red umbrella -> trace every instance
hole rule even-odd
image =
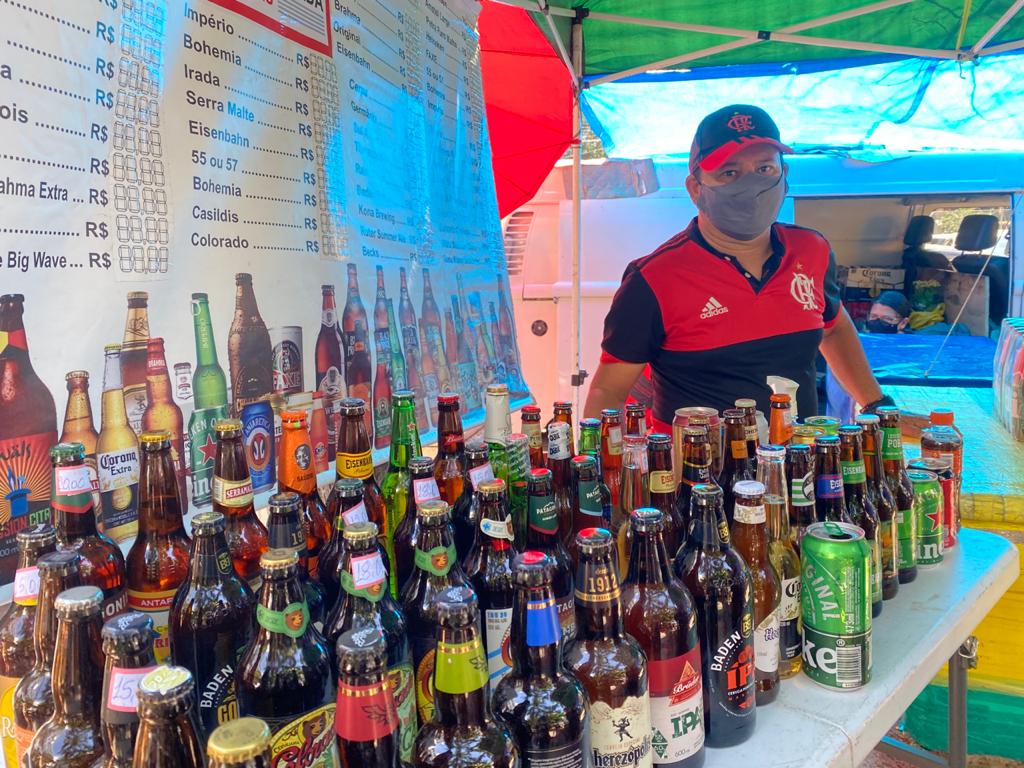
[[[487,0],[483,0],[479,23],[483,83],[492,153],[492,163],[500,215],[504,217],[532,198],[556,162],[572,143],[573,88],[571,75],[557,53],[526,11]]]

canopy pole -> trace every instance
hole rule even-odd
[[[576,79],[572,61],[552,18],[547,0],[536,0],[537,7],[544,16],[545,21],[550,33],[556,44],[560,58],[571,75]]]
[[[988,56],[1015,50],[1024,49],[1024,40],[1017,40],[993,46],[989,46],[979,51],[977,57]]]
[[[582,125],[581,102],[583,83],[584,60],[582,23],[585,14],[577,14],[573,20],[571,28],[570,48],[573,74],[575,83],[573,111],[572,192],[572,323],[571,341],[573,366],[571,381],[574,391],[573,401],[576,413],[582,416],[581,390],[587,374],[581,369],[582,357],[581,255],[582,251]]]
[[[1024,0],[1015,0],[1007,10],[971,48],[969,53],[972,57],[977,55],[987,44],[1024,6]]]

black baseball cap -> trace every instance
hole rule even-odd
[[[736,104],[724,107],[704,117],[698,126],[690,149],[689,166],[691,173],[698,167],[705,171],[714,171],[734,153],[749,146],[760,144],[768,144],[783,153],[792,153],[792,149],[781,142],[778,127],[769,115],[762,109],[752,105]]]

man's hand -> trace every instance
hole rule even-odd
[[[820,350],[834,376],[850,396],[861,406],[871,403],[882,397],[882,392],[872,372],[861,344],[855,327],[846,310],[842,308],[833,325],[825,330],[820,346]]]
[[[609,408],[622,409],[626,398],[638,377],[642,374],[645,364],[641,363],[637,364],[622,362],[607,363],[603,362],[598,365],[592,381],[584,407],[584,418],[600,418],[601,410]]]

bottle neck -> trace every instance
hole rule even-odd
[[[486,725],[489,709],[486,696],[487,686],[487,665],[482,646],[475,626],[461,629],[443,629],[438,638],[434,675],[434,702],[439,722],[446,727],[482,727]]]
[[[54,601],[60,592],[79,583],[77,578],[55,578],[42,579],[39,588],[33,633],[34,667],[39,670],[50,672],[56,647],[57,622]]]
[[[441,455],[447,457],[463,455],[465,450],[463,429],[460,416],[457,412],[447,411],[442,411],[440,418],[439,431],[439,445]]]
[[[64,422],[64,433],[77,434],[94,430],[93,416],[88,392],[85,388],[77,386],[71,389],[69,393]]]
[[[218,365],[216,348],[213,335],[212,322],[208,304],[204,302],[199,305],[198,312],[195,317],[195,331],[197,368]]]
[[[580,554],[580,562],[576,587],[576,599],[578,623],[578,637],[582,639],[617,639],[623,635],[623,627],[620,605],[620,591],[617,571],[610,556],[595,556],[584,553]]]
[[[91,478],[87,467],[83,464],[55,466],[52,477],[52,496],[51,505],[58,531],[64,541],[89,536],[97,535],[96,512],[93,503]]]
[[[541,678],[553,679],[558,676],[561,665],[560,642],[562,635],[553,589],[550,585],[534,588],[516,587],[510,635],[518,640],[509,644],[513,665],[516,675],[523,678]]]
[[[474,546],[486,552],[507,553],[512,549],[513,534],[510,515],[506,506],[501,500],[488,499],[480,502],[479,519],[474,536]]]
[[[323,294],[322,309],[322,325],[333,328],[337,325],[337,312],[335,302],[335,298],[333,292],[326,292]]]
[[[748,443],[744,423],[727,423],[725,429],[725,442],[723,448],[723,474],[734,474],[742,469],[746,468],[749,460]]]
[[[668,579],[669,565],[662,558],[665,551],[662,534],[656,531],[641,533],[634,531],[626,582],[633,584],[656,585],[665,583]]]
[[[89,720],[98,724],[99,712],[99,702],[97,696],[101,687],[96,679],[101,672],[96,663],[100,654],[94,652],[94,645],[98,651],[99,631],[98,616],[95,620],[87,618],[59,619],[56,637],[58,652],[54,660],[52,675],[52,690],[55,708],[55,720]]]
[[[297,569],[289,569],[283,572],[275,572],[272,576],[265,573],[265,580],[262,588],[256,613],[257,633],[254,642],[270,643],[276,640],[284,642],[293,643],[304,634],[309,621],[309,613],[304,590],[300,581]]]
[[[213,587],[222,585],[228,581],[233,573],[233,568],[224,533],[195,536],[190,565],[190,580],[193,586]]]
[[[389,463],[392,468],[404,468],[408,466],[408,460],[420,454],[418,433],[416,424],[414,408],[412,403],[402,403],[393,409],[391,441]]]
[[[683,465],[681,471],[682,480],[691,485],[711,482],[711,461],[710,446],[705,443],[686,443],[683,449]]]
[[[143,451],[139,489],[139,536],[185,535],[176,476],[170,449],[154,452]]]
[[[720,551],[722,542],[718,529],[719,519],[715,506],[709,504],[705,505],[696,505],[697,512],[690,529],[690,539],[693,544],[707,553]]]

